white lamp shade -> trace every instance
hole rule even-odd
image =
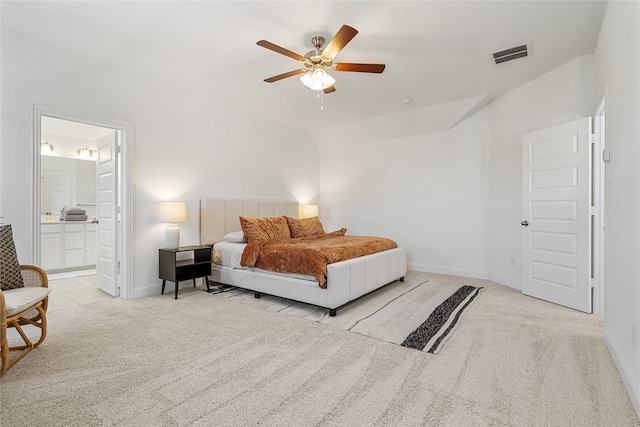
[[[309,218],[313,217],[318,216],[318,205],[300,205],[298,211],[299,218]]]
[[[159,220],[161,222],[170,222],[168,223],[185,222],[186,220],[186,209],[185,202],[162,202],[160,207]]]

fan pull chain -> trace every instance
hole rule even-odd
[[[318,90],[317,94],[317,98],[320,102],[320,111],[324,111],[323,102],[323,94],[322,90]]]

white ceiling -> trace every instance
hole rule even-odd
[[[368,119],[458,101],[473,108],[474,102],[464,101],[480,99],[485,103],[516,87],[577,57],[594,52],[606,4],[599,1],[346,1],[256,2],[237,1],[161,2],[54,2],[2,1],[2,27],[55,46],[145,73],[159,74],[186,89],[310,130],[335,124]],[[274,83],[265,83],[262,79],[299,68],[299,62],[256,45],[257,40],[264,39],[302,55],[312,49],[310,37],[321,34],[329,41],[343,23],[355,28],[360,32],[336,58],[336,62],[386,63],[384,74],[334,72],[337,91],[324,97],[325,112],[320,112],[315,93],[302,85],[296,76]],[[531,42],[532,56],[499,65],[494,64],[490,53],[526,42]],[[403,98],[410,98],[412,102],[404,105]]]

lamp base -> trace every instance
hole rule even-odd
[[[166,241],[167,249],[178,249],[180,241],[180,231],[179,227],[175,224],[171,224],[167,226],[166,233]]]

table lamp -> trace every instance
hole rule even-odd
[[[299,214],[299,218],[310,218],[316,216],[318,216],[318,205],[299,205],[298,214]]]
[[[180,230],[176,222],[186,222],[186,209],[185,202],[181,202],[162,202],[160,207],[159,222],[167,222],[171,223],[167,226],[166,233],[166,244],[168,249],[178,249],[180,241]]]

